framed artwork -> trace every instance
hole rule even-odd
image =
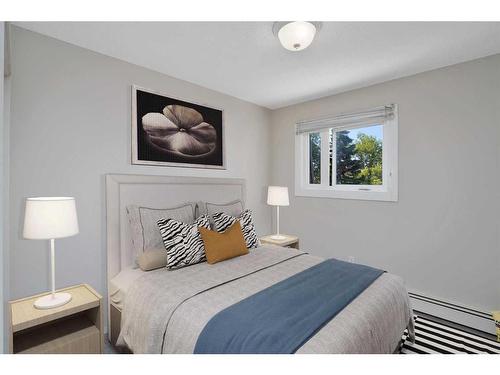
[[[132,164],[163,166],[190,167],[202,168],[225,169],[223,110],[175,98],[133,85],[132,90]]]

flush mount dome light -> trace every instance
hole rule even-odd
[[[299,51],[308,47],[312,42],[316,34],[319,30],[321,26],[320,22],[293,21],[295,22],[275,22],[273,26],[273,32],[278,38],[285,49],[292,51]]]

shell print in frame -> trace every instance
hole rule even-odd
[[[222,111],[194,103],[187,102],[135,87],[132,94],[133,104],[132,160],[134,164],[181,166],[208,168],[224,168],[222,129]]]

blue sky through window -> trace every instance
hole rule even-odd
[[[350,138],[356,140],[359,133],[362,133],[376,137],[378,139],[382,140],[383,136],[382,127],[382,125],[373,125],[375,126],[371,126],[350,130],[348,134]]]

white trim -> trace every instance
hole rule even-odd
[[[320,132],[321,142],[321,152],[320,171],[321,187],[329,187],[329,152],[324,150],[329,150],[329,133],[328,128]]]
[[[0,37],[2,37],[4,44],[3,49],[4,53],[3,60],[4,58],[3,75],[5,77],[10,77],[12,72],[11,65],[11,47],[10,28],[11,22],[3,22],[3,33],[0,33]],[[2,87],[3,90],[3,84]]]
[[[412,309],[447,320],[491,334],[495,334],[495,324],[489,313],[483,312],[465,306],[461,306],[441,299],[437,300],[432,297],[428,297],[414,291],[420,298],[413,296],[411,290],[409,294]],[[471,314],[466,310],[471,310],[479,312],[477,314]],[[478,315],[486,315],[482,317]],[[485,317],[489,314],[489,318]]]
[[[332,170],[332,186],[329,185],[329,163],[328,144],[329,128],[344,129],[344,126],[325,128],[321,133],[322,137],[321,148],[321,184],[309,184],[309,133],[296,133],[295,152],[295,196],[327,198],[352,199],[383,201],[398,201],[398,113],[396,105],[391,105],[392,111],[391,116],[387,116],[382,124],[383,134],[383,154],[382,158],[383,178],[383,184],[379,186],[373,185],[336,185],[336,160],[334,151]],[[355,124],[348,128],[363,127],[367,125]],[[335,140],[332,146],[335,152]],[[322,122],[327,123],[325,118]]]

